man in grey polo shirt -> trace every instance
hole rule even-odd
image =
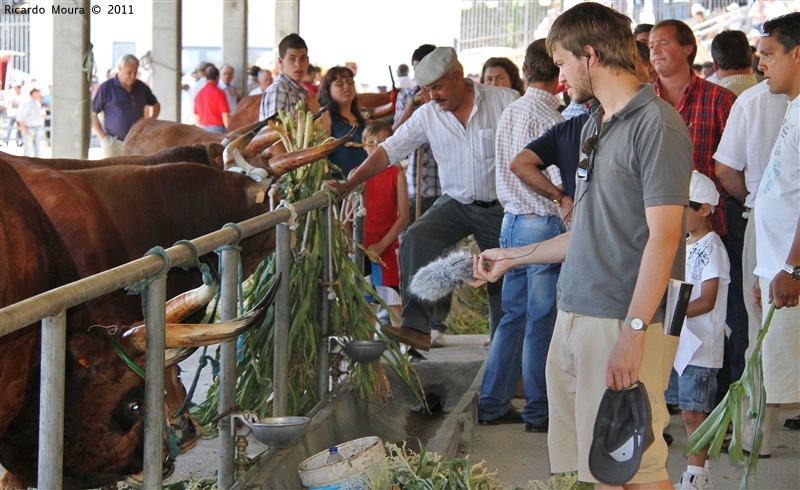
[[[523,264],[563,262],[558,288],[558,315],[548,355],[546,371],[549,412],[548,450],[552,474],[576,471],[581,482],[598,482],[589,470],[588,459],[597,409],[605,389],[624,390],[641,381],[649,397],[653,434],[661,434],[670,421],[663,395],[679,339],[665,335],[662,329],[665,291],[670,277],[683,278],[684,261],[675,259],[683,244],[682,219],[688,196],[692,162],[692,144],[685,124],[676,110],[658,97],[651,84],[642,84],[635,78],[636,48],[628,17],[594,2],[578,4],[558,17],[548,34],[547,46],[564,82],[577,102],[586,102],[594,95],[601,103],[582,130],[582,159],[578,169],[572,230],[553,239],[523,247],[485,251],[475,259],[473,274],[492,281],[509,269]],[[629,483],[648,488],[672,488],[666,471],[667,445],[659,436],[644,453],[638,471]]]
[[[437,164],[443,194],[429,210],[409,228],[400,248],[401,277],[404,305],[401,327],[384,326],[381,331],[390,338],[421,350],[429,351],[432,306],[406,293],[408,285],[418,269],[434,260],[445,250],[467,236],[474,235],[481,250],[498,246],[503,210],[497,199],[495,187],[495,130],[503,109],[520,96],[511,89],[474,84],[464,78],[463,69],[457,58],[455,50],[448,47],[438,47],[424,58],[415,69],[416,82],[431,96],[431,101],[419,108],[406,122],[351,174],[347,187],[351,189],[380,172],[390,164],[400,161],[422,144],[429,143]],[[501,282],[488,287],[492,330],[497,325],[501,316]]]

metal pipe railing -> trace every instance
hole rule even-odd
[[[63,469],[64,375],[66,335],[66,309],[120,289],[162,272],[165,259],[159,256],[149,255],[142,258],[40,294],[0,309],[0,337],[21,329],[42,319],[42,361],[40,394],[39,487],[58,489],[62,487]],[[146,398],[144,488],[160,488],[162,483],[163,391],[164,384],[165,278],[161,277],[147,288],[146,322],[148,326],[146,338],[148,375],[145,381]],[[290,219],[292,213],[285,207],[241,222],[237,224],[241,231],[228,227],[191,240],[198,254],[202,255],[274,227]],[[183,266],[197,258],[193,249],[186,245],[177,245],[164,250],[171,266]],[[298,216],[328,205],[330,197],[323,192],[319,192],[293,205],[294,211]],[[221,379],[233,392],[233,400],[226,400],[227,408],[235,402],[235,380],[236,370],[235,345],[230,341],[231,355],[222,354],[233,361],[231,366],[222,368],[228,375],[221,375]],[[288,388],[288,379],[275,379],[275,397],[289,398],[276,390]],[[233,316],[235,316],[238,274],[232,287],[223,284],[223,290],[231,290],[234,298]],[[225,447],[226,456],[221,458],[233,462],[233,443]],[[288,378],[288,366],[275,366],[275,373]],[[227,425],[230,437],[229,416],[221,420],[221,427]],[[288,288],[290,274],[287,270],[285,283]],[[237,265],[233,269],[238,271],[238,256],[233,255]],[[288,362],[288,354],[281,357],[282,362]],[[232,477],[229,484],[219,488],[227,488],[233,484]]]
[[[239,281],[238,266],[240,258],[238,250],[229,248],[222,251],[221,260],[221,320],[226,321],[237,317],[238,281]],[[235,478],[235,447],[234,440],[231,430],[231,418],[227,416],[219,420],[218,431],[218,467],[217,486],[221,489],[227,489],[233,485]],[[236,402],[236,341],[227,341],[220,346],[220,386],[219,413],[227,413]]]

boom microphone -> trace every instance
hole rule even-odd
[[[408,289],[410,293],[423,301],[434,302],[445,297],[457,288],[466,284],[474,279],[472,272],[473,255],[468,249],[460,249],[433,261],[420,269],[412,279]]]

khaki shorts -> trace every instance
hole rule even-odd
[[[770,327],[764,338],[762,346],[762,358],[764,377],[764,385],[767,395],[767,403],[774,404],[800,403],[800,306],[791,308],[783,308],[776,310],[771,320]],[[770,278],[759,277],[764,318],[770,307],[768,303]]]
[[[585,482],[597,482],[588,469],[588,457],[599,402],[605,390],[608,359],[619,336],[622,320],[588,317],[559,310],[549,351],[546,370],[549,417],[548,446],[552,473],[578,471],[579,480]],[[660,324],[653,324],[647,329],[639,378],[645,385],[650,404],[654,442],[644,453],[640,468],[630,483],[645,483],[668,480],[666,465],[668,450],[662,434],[669,423],[669,416],[664,398],[679,338],[665,335]]]

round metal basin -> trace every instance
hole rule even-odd
[[[373,340],[354,340],[347,343],[344,347],[344,353],[351,359],[356,362],[369,363],[378,360],[386,349],[387,341]]]
[[[285,417],[268,417],[260,419],[258,423],[244,422],[258,441],[272,448],[285,448],[297,444],[306,432],[311,419],[307,417],[291,416]]]

